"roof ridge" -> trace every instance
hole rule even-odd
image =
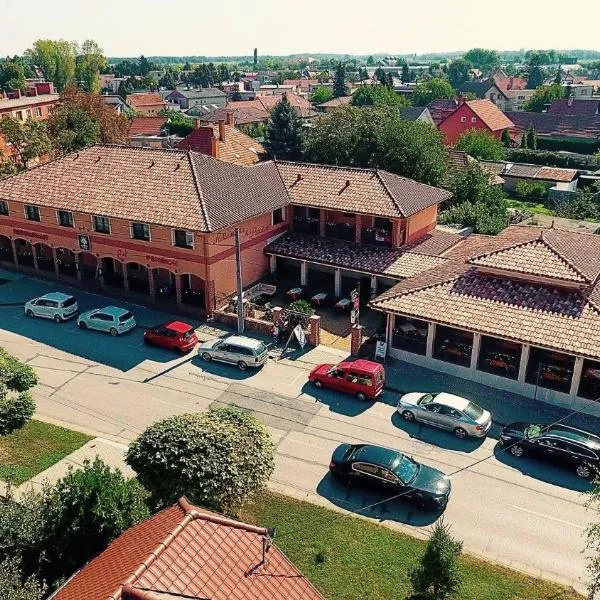
[[[572,261],[567,258],[554,246],[550,240],[546,239],[546,237],[552,230],[546,230],[541,232],[542,240],[551,251],[553,252],[578,274],[588,283],[592,283],[591,279],[582,272],[578,267],[574,265]]]
[[[399,205],[399,204],[394,196],[391,192],[387,184],[384,180],[379,169],[377,168],[376,173],[378,180],[392,201],[397,210],[401,217],[406,218],[407,216],[402,210]]]
[[[297,165],[309,167],[316,167],[326,169],[328,168],[368,173],[377,173],[378,168],[360,167],[341,165],[333,165],[325,163],[320,163],[297,161],[293,161],[277,159],[273,159],[273,162],[282,164],[293,165]]]
[[[458,273],[454,273],[446,278],[434,282],[430,282],[407,290],[402,290],[396,294],[392,294],[393,287],[386,292],[368,303],[370,305],[376,305],[385,301],[428,289],[450,283],[463,275],[465,271]],[[420,275],[426,273],[433,269],[429,269],[418,274]],[[398,282],[402,284],[402,281]],[[383,295],[386,297],[382,298]]]
[[[192,151],[188,150],[187,153],[187,159],[191,170],[193,181],[199,197],[200,210],[205,221],[207,233],[212,231],[212,226],[209,218],[208,211],[206,206],[203,192],[201,188],[196,170],[194,161],[192,158]]]

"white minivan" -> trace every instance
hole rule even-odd
[[[52,319],[59,323],[75,316],[78,312],[78,304],[76,299],[71,295],[58,292],[52,292],[31,300],[26,303],[24,307],[25,314],[30,317],[39,317]]]

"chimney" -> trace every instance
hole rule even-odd
[[[195,130],[200,129],[202,123],[200,119],[194,119],[193,122],[193,129]]]
[[[234,124],[233,113],[231,112],[227,112],[226,115],[226,124],[229,125],[233,126]]]
[[[225,142],[225,120],[221,119],[220,118],[218,123],[219,127],[219,141],[224,142]]]
[[[218,158],[219,156],[219,140],[216,139],[213,134],[211,141],[211,154],[214,158]]]

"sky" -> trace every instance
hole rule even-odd
[[[255,46],[260,54],[282,55],[298,53],[401,54],[461,50],[477,47],[501,49],[542,48],[580,48],[600,50],[600,0],[577,0],[570,8],[557,0],[504,0],[492,2],[488,0],[429,0],[425,2],[409,2],[401,0],[305,0],[296,3],[285,0],[224,1],[219,0],[0,0],[0,56],[20,54],[37,39],[44,38],[80,41],[91,38],[99,43],[107,56],[251,55]]]

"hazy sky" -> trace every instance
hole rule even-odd
[[[577,0],[570,5],[554,0],[504,0],[492,2],[488,0],[430,0],[418,2],[402,0],[308,0],[290,2],[283,0],[132,0],[0,0],[0,56],[21,53],[37,38],[60,38],[81,41],[89,37],[99,42],[107,56],[167,55],[220,55],[251,54],[255,45],[261,54],[280,54],[322,52],[365,54],[377,52],[403,53],[466,49],[477,46],[505,49],[536,48],[583,48],[600,50],[600,0]]]

